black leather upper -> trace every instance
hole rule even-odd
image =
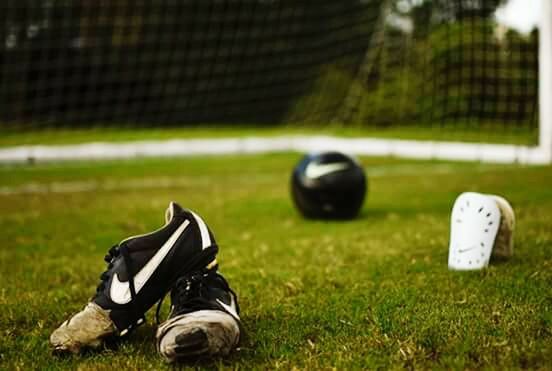
[[[115,249],[107,270],[102,276],[102,281],[93,300],[97,304],[107,310],[111,310],[110,316],[119,331],[131,329],[143,318],[146,311],[150,308],[167,293],[178,278],[203,268],[213,261],[218,251],[213,234],[209,229],[211,244],[203,250],[200,230],[195,217],[188,211],[173,203],[173,210],[172,219],[162,228],[150,234],[135,237],[122,241]],[[115,274],[120,282],[129,282],[132,291],[133,278],[147,263],[173,234],[187,219],[189,224],[141,290],[133,294],[131,302],[124,304],[118,304],[113,301],[110,294],[110,290]]]

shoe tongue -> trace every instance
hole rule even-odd
[[[166,224],[170,223],[175,215],[183,211],[182,207],[175,202],[171,201],[165,213],[165,220]]]

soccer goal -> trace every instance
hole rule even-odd
[[[0,162],[12,162],[96,158],[115,158],[279,151],[310,151],[334,149],[361,155],[392,156],[537,164],[552,162],[552,4],[548,0],[521,2],[530,13],[539,15],[540,21],[516,11],[518,0],[212,0],[100,1],[4,0],[0,5]],[[188,129],[215,128],[191,139]],[[221,128],[238,128],[227,136],[216,133]],[[256,128],[247,135],[236,135],[241,127]],[[270,128],[270,136],[262,135]]]

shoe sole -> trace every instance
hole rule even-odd
[[[157,338],[159,353],[169,362],[173,362],[185,359],[194,358],[200,358],[206,356],[226,355],[237,345],[240,335],[239,323],[230,314],[217,310],[201,310],[172,318],[160,326],[157,333]]]
[[[175,337],[175,343],[174,352],[176,361],[183,359],[189,358],[195,356],[200,356],[205,355],[209,353],[209,342],[207,334],[201,329],[197,329],[187,334],[181,334]]]

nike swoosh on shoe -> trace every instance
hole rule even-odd
[[[228,305],[219,299],[216,299],[217,302],[232,316],[237,320],[238,320],[239,322],[240,318],[235,309],[232,305]],[[234,299],[232,297],[232,304],[234,303]]]
[[[133,278],[136,294],[141,290],[176,243],[179,238],[190,223],[189,220],[185,220],[175,231],[171,236],[155,254]],[[110,289],[110,297],[113,302],[121,305],[129,303],[132,298],[130,290],[130,282],[121,282],[119,279],[118,274],[115,274],[112,281]]]

